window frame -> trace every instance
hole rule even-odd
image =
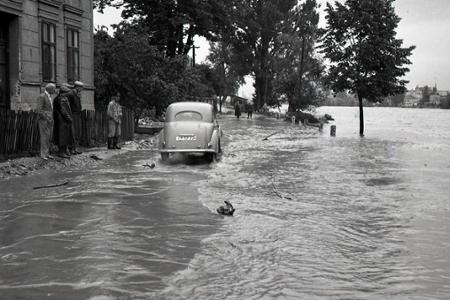
[[[42,19],[41,24],[41,40],[42,62],[42,76],[43,82],[56,82],[57,74],[57,61],[56,57],[57,43],[57,37],[56,24]],[[46,48],[48,48],[48,53],[52,54],[53,52],[53,57],[50,57],[47,61],[46,56]],[[53,32],[53,42],[51,39]]]
[[[71,27],[66,27],[66,57],[67,83],[73,83],[76,81],[80,80],[80,33],[79,29]]]

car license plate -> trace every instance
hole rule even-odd
[[[195,135],[179,135],[176,137],[176,141],[195,141],[197,140],[197,136]]]

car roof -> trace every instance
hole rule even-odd
[[[178,113],[182,111],[194,111],[199,113],[204,117],[209,118],[207,117],[212,117],[213,113],[213,108],[211,104],[202,102],[177,102],[169,105],[166,111],[166,117],[170,118]]]

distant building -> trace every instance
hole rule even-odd
[[[250,100],[236,95],[232,95],[230,96],[231,100],[230,100],[232,105],[233,105],[237,102],[239,102],[241,104],[246,104],[250,102]]]
[[[430,104],[435,105],[440,105],[441,101],[441,97],[440,95],[436,93],[437,94],[431,94],[430,97]]]
[[[41,91],[42,86],[49,82],[53,82],[58,86],[65,82],[71,83],[77,80],[81,81],[86,85],[82,96],[83,108],[94,109],[94,80],[93,57],[93,5],[92,0],[0,0],[0,109],[25,110],[35,109],[36,99]]]
[[[449,91],[442,90],[438,90],[436,86],[432,88],[426,86],[422,87],[417,86],[414,90],[408,91],[405,96],[404,103],[404,107],[415,107],[419,106],[424,107],[432,107],[439,106],[446,98]],[[424,94],[424,92],[428,95],[426,100]]]
[[[403,102],[405,107],[417,107],[423,96],[423,93],[421,88],[417,87],[413,90],[407,91],[405,95],[404,102]]]

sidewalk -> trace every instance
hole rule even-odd
[[[142,149],[152,149],[157,147],[156,136],[150,135],[138,135],[135,140],[123,143],[121,150],[109,150],[105,147],[85,148],[79,148],[84,153],[77,155],[71,156],[70,159],[66,159],[54,156],[54,158],[45,160],[37,156],[11,159],[4,162],[0,162],[0,180],[4,180],[13,177],[30,175],[39,170],[50,169],[56,170],[81,168],[88,165],[93,166],[100,164],[104,160],[106,160],[116,155],[122,154],[128,151]]]

